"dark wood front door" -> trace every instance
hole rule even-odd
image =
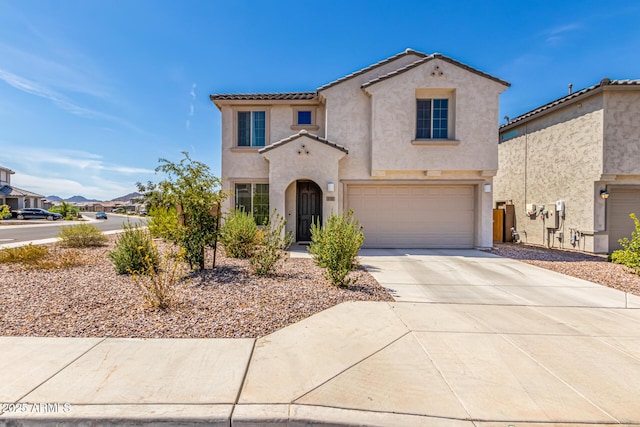
[[[322,223],[322,193],[318,185],[311,181],[297,181],[297,226],[296,241],[311,241],[311,226],[314,221]]]

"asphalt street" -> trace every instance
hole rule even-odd
[[[62,227],[80,224],[81,222],[77,221],[15,220],[4,220],[0,226],[0,244],[6,244],[55,238]],[[137,224],[146,225],[147,219],[135,216],[128,216],[108,213],[108,220],[95,220],[95,213],[88,212],[82,214],[86,217],[90,218],[92,224],[102,231],[120,230],[127,223],[133,225]]]

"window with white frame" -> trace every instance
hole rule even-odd
[[[257,183],[235,183],[235,208],[242,210],[252,215],[257,225],[262,225],[269,219],[269,184]]]
[[[266,111],[239,111],[237,114],[237,146],[242,147],[258,147],[265,146],[266,134]]]
[[[448,127],[449,129],[449,99],[433,99],[417,99],[416,134],[416,139],[447,139],[449,136]]]

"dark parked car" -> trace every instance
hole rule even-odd
[[[96,219],[107,219],[107,214],[104,212],[97,212],[96,215]]]
[[[20,220],[25,219],[39,219],[56,220],[64,218],[61,214],[48,211],[43,209],[37,208],[25,208],[16,211],[16,218]]]

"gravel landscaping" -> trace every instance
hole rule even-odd
[[[640,276],[621,265],[608,262],[606,255],[597,255],[568,250],[552,249],[536,246],[506,243],[499,243],[487,251],[497,255],[518,260],[530,264],[571,276],[579,278],[640,296]]]
[[[171,338],[260,337],[345,301],[393,301],[392,297],[362,268],[351,274],[358,279],[356,284],[346,288],[337,288],[329,283],[311,259],[287,258],[278,269],[276,277],[260,278],[250,273],[248,261],[228,258],[218,251],[216,270],[188,274],[188,279],[177,284],[173,307],[166,310],[153,309],[145,305],[140,292],[131,277],[118,275],[107,255],[113,249],[115,239],[112,235],[107,246],[81,250],[85,265],[63,270],[38,270],[28,269],[18,264],[0,264],[0,336],[112,337]],[[212,251],[208,256],[207,267],[211,267]]]

